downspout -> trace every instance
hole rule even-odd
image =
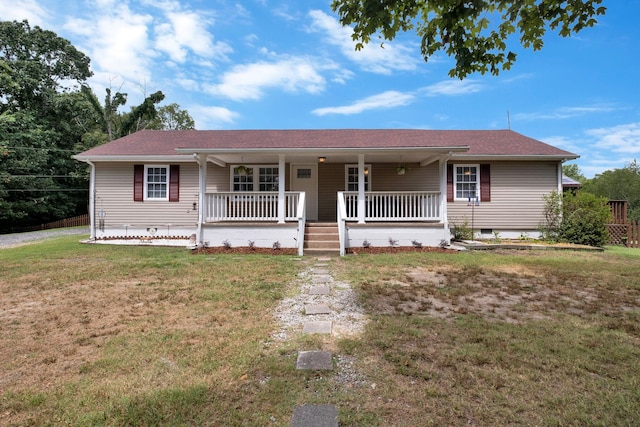
[[[558,176],[558,180],[557,191],[559,195],[563,194],[563,187],[562,183],[563,171],[563,164],[566,160],[564,159],[559,162],[558,167],[558,173],[557,171]]]
[[[89,160],[86,160],[86,163],[90,165],[90,173],[89,206],[90,234],[90,240],[94,241],[96,239],[95,220],[95,164]]]

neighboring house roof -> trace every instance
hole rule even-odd
[[[143,130],[86,151],[74,157],[80,160],[96,160],[119,157],[166,156],[194,153],[218,153],[226,151],[238,152],[244,150],[276,151],[285,153],[290,150],[299,152],[325,150],[378,150],[389,151],[406,149],[452,151],[464,157],[541,157],[559,159],[572,159],[579,156],[510,130],[421,130],[399,129],[335,129],[333,130],[197,130],[165,131]]]
[[[563,188],[580,188],[582,184],[580,182],[573,179],[564,175],[562,177],[562,184]]]

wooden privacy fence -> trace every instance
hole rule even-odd
[[[61,228],[73,227],[80,226],[89,226],[89,216],[90,215],[86,214],[78,216],[64,219],[37,226],[27,227],[20,230],[23,231],[33,231],[50,229]]]

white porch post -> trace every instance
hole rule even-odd
[[[202,244],[204,239],[203,232],[203,223],[205,222],[206,208],[206,199],[205,195],[206,191],[207,169],[207,155],[193,153],[199,167],[199,182],[198,205],[198,214],[197,235],[196,244]]]
[[[365,223],[365,185],[364,162],[364,154],[358,154],[358,200],[357,204],[358,208],[358,223],[363,224]]]
[[[439,157],[440,179],[440,220],[443,225],[445,235],[443,236],[445,241],[450,242],[450,234],[448,221],[447,200],[447,161],[450,157],[450,153],[449,155],[442,155]]]
[[[286,212],[285,187],[285,155],[281,154],[279,155],[278,174],[278,224],[285,224]]]

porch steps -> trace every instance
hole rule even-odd
[[[329,255],[339,255],[340,249],[338,226],[337,223],[308,222],[305,226],[305,231],[304,254],[312,256]]]

